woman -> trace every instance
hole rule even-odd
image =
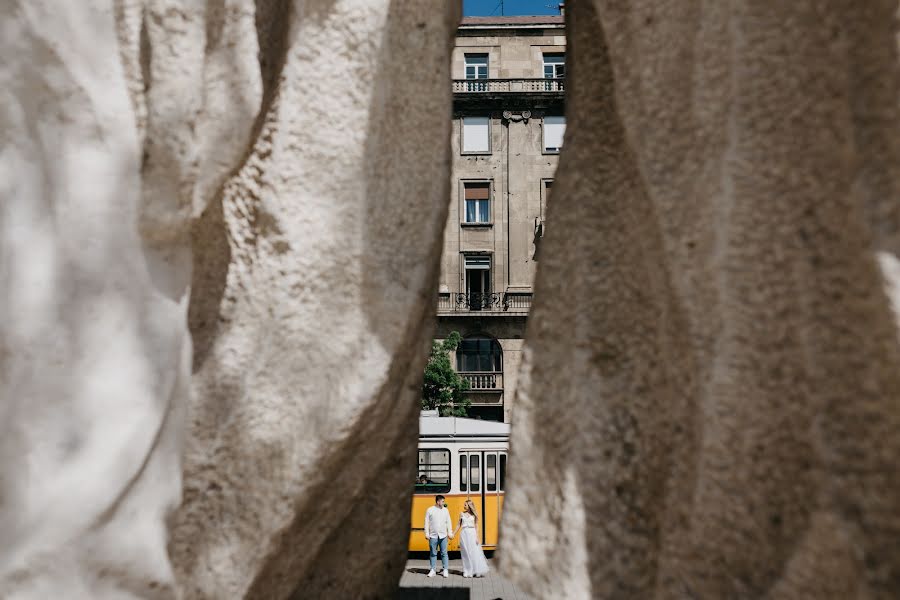
[[[467,578],[484,576],[489,570],[486,558],[481,548],[477,533],[478,529],[478,518],[473,501],[469,499],[464,502],[464,511],[460,515],[458,527],[454,534],[461,531],[460,538],[460,548],[464,571],[463,576]]]

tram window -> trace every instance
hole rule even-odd
[[[419,449],[418,454],[418,471],[415,486],[416,493],[444,493],[450,491],[450,451],[446,449]]]
[[[505,487],[505,481],[507,462],[507,456],[504,452],[500,454],[499,471],[499,490],[503,491]]]
[[[495,454],[487,454],[485,457],[485,463],[486,491],[497,491],[497,458]]]
[[[480,460],[478,455],[470,455],[470,491],[476,492],[480,491]]]
[[[468,473],[467,455],[461,453],[460,458],[460,491],[467,491]]]

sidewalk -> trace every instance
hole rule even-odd
[[[438,558],[438,574],[432,578],[428,578],[429,564],[428,558],[410,557],[400,583],[401,590],[398,599],[407,600],[431,599],[436,600],[497,600],[530,600],[523,593],[515,588],[512,584],[495,573],[493,569],[493,560],[489,558],[488,562],[492,569],[484,578],[462,578],[462,564],[457,553],[451,553],[450,564],[450,578],[445,578],[440,575],[440,558]]]

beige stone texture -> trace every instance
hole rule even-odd
[[[518,78],[543,78],[542,52],[565,52],[565,35],[556,35],[558,28],[549,28],[540,31],[540,35],[522,35],[520,30],[497,31],[494,35],[481,35],[476,31],[468,31],[457,37],[452,55],[451,73],[454,79],[465,79],[465,53],[484,53],[489,55],[489,78],[497,79]]]
[[[0,7],[2,65],[0,241],[0,345],[0,598],[377,598],[391,595],[404,565],[421,371],[427,352],[448,186],[449,54],[459,8],[452,3],[339,0],[219,2],[93,0],[82,2],[9,1]],[[416,56],[402,72],[393,67],[397,56]]]
[[[535,116],[527,121],[505,121],[500,114],[493,114],[491,120],[491,153],[472,155],[461,153],[461,119],[454,118],[452,128],[452,183],[449,205],[449,215],[445,229],[441,264],[440,287],[452,294],[466,292],[462,253],[475,251],[491,253],[493,263],[491,278],[492,292],[532,292],[536,266],[535,223],[544,219],[545,211],[544,185],[546,181],[552,181],[558,160],[558,154],[543,154],[542,116]],[[511,318],[503,313],[481,315],[477,328],[457,315],[450,320],[462,335],[486,335],[497,338],[504,350],[503,394],[498,400],[504,404],[505,421],[509,422],[513,405],[518,359],[506,359],[506,347],[515,340],[502,337],[509,331],[521,337],[524,333],[524,322],[509,328],[503,322]],[[492,200],[490,226],[462,226],[465,220],[464,183],[490,181]],[[450,317],[442,314],[440,318],[447,321]]]
[[[567,138],[553,193],[513,420],[510,480],[501,535],[500,568],[534,598],[730,598],[889,599],[900,595],[900,358],[896,328],[873,250],[883,246],[884,272],[889,272],[898,195],[898,105],[895,0],[872,2],[709,3],[599,0],[568,3],[569,91]]]

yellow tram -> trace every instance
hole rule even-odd
[[[428,543],[424,536],[424,521],[426,509],[434,504],[434,496],[444,495],[455,529],[466,499],[473,499],[479,518],[479,537],[485,550],[495,550],[498,540],[500,515],[502,508],[507,467],[509,424],[456,417],[441,417],[424,410],[420,422],[420,430],[418,450],[418,468],[411,513],[410,551],[429,551]],[[449,551],[458,550],[458,536],[449,542]]]

